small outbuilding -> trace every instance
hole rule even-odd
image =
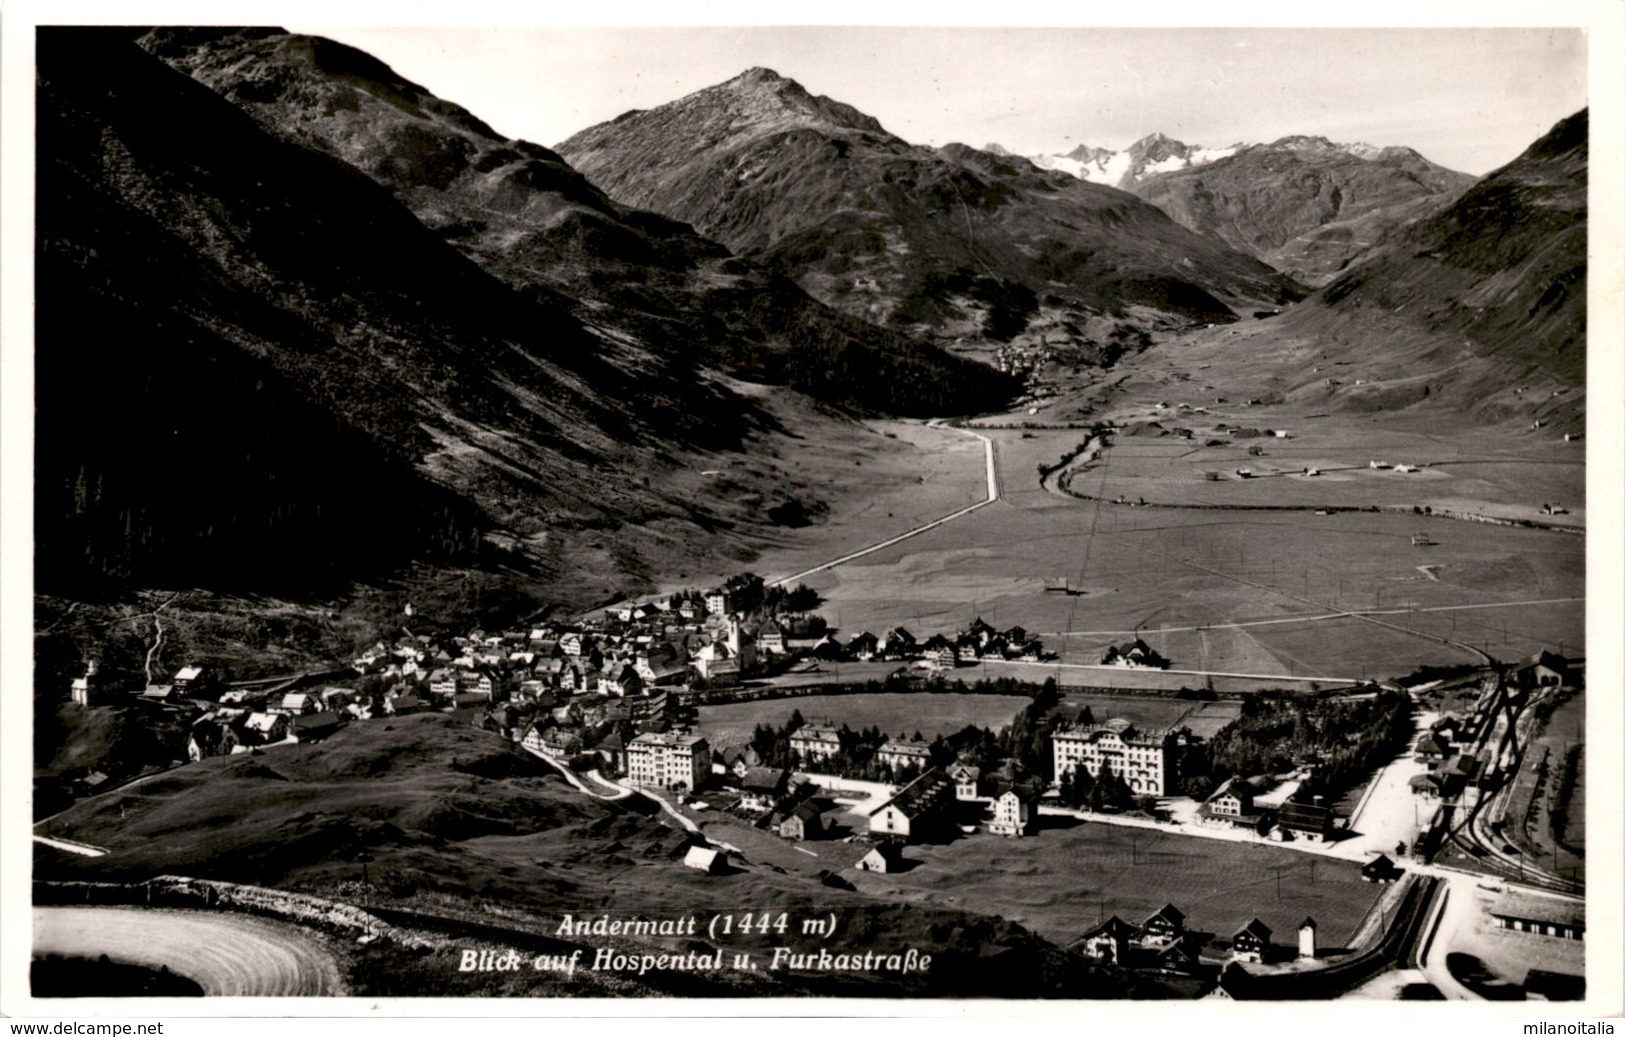
[[[721,873],[727,866],[726,854],[718,849],[696,845],[689,848],[684,857],[683,865],[713,875]]]

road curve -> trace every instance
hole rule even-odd
[[[198,983],[208,996],[342,996],[347,993],[339,963],[319,936],[292,924],[242,914],[131,907],[34,907],[33,912],[33,955],[53,954],[94,958],[104,953],[112,960],[156,968],[163,966]]]

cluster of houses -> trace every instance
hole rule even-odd
[[[1041,661],[1045,656],[1042,642],[1018,625],[999,631],[978,617],[965,629],[950,637],[939,633],[921,641],[905,628],[894,627],[877,636],[867,631],[859,632],[843,645],[832,633],[813,646],[811,655],[821,660],[890,661],[914,663],[928,669],[949,670],[961,664],[973,664],[986,660]]]
[[[1232,777],[1219,786],[1197,811],[1197,822],[1204,825],[1251,830],[1274,841],[1301,840],[1311,842],[1326,842],[1334,837],[1336,816],[1333,810],[1322,803],[1318,795],[1308,804],[1291,798],[1298,794],[1299,780],[1278,783],[1273,777],[1255,776],[1250,778]]]
[[[1084,953],[1103,964],[1121,968],[1146,970],[1171,975],[1192,975],[1200,968],[1202,950],[1211,936],[1187,929],[1185,914],[1169,903],[1136,926],[1113,915],[1083,935],[1076,946]],[[1229,961],[1268,964],[1277,957],[1272,930],[1255,917],[1234,934],[1229,941]],[[1298,928],[1298,959],[1314,959],[1317,955],[1316,936],[1317,926],[1312,918],[1305,918]]]
[[[1471,725],[1451,713],[1435,721],[1428,730],[1419,737],[1414,748],[1415,757],[1427,765],[1427,770],[1412,777],[1409,782],[1412,794],[1425,799],[1452,800],[1458,798],[1471,786],[1475,786],[1480,774],[1480,760],[1469,751],[1476,732],[1476,725]]]

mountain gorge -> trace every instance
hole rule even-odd
[[[1039,319],[1104,313],[1172,326],[1234,318],[1234,309],[1298,298],[1299,286],[1258,261],[1180,227],[1158,210],[1125,193],[958,144],[936,149],[908,144],[850,106],[811,94],[794,81],[759,68],[652,110],[631,112],[578,133],[556,148],[563,157],[612,197],[692,224],[741,255],[788,275],[820,301],[876,324],[950,337],[1007,340]]]

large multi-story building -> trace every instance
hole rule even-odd
[[[1052,737],[1056,780],[1080,767],[1096,779],[1108,763],[1112,773],[1124,779],[1134,794],[1160,796],[1171,794],[1177,767],[1177,742],[1175,734],[1168,730],[1138,731],[1128,720],[1114,719],[1102,724],[1059,730]]]
[[[703,785],[711,775],[711,754],[707,741],[701,736],[673,733],[646,733],[635,737],[626,749],[627,782],[632,785],[660,789],[691,791]]]
[[[810,766],[818,762],[836,755],[842,750],[837,729],[828,725],[805,725],[791,734],[789,742],[791,751],[798,755],[802,766]]]
[[[875,753],[875,759],[880,763],[891,767],[894,772],[899,772],[908,767],[913,767],[919,773],[933,766],[929,746],[925,741],[905,740],[900,738],[894,741],[888,741],[880,745]]]

